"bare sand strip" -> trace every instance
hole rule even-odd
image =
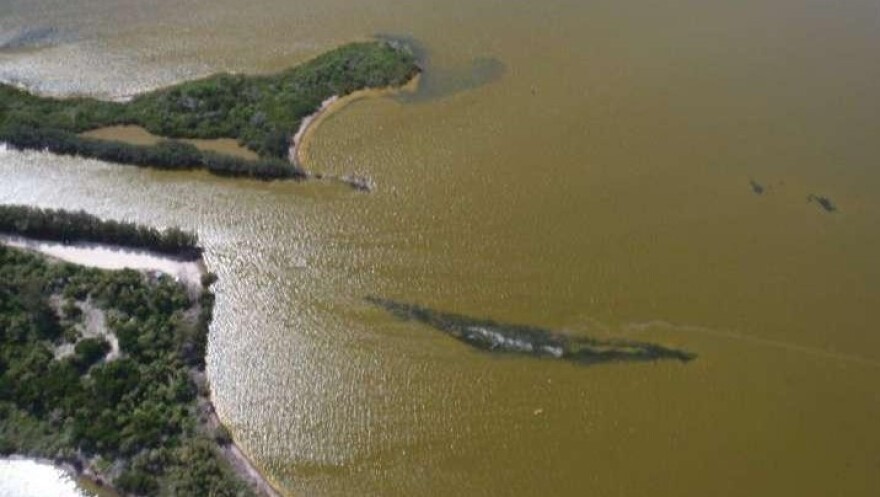
[[[324,119],[353,102],[361,99],[383,97],[396,94],[400,92],[413,92],[417,90],[420,79],[419,73],[402,87],[391,87],[376,89],[369,89],[356,91],[343,97],[333,96],[324,101],[317,111],[303,119],[298,130],[292,139],[292,143],[289,154],[289,158],[292,163],[305,169],[305,162],[307,158],[307,144],[314,131]]]
[[[225,445],[219,445],[219,451],[239,478],[246,482],[262,496],[267,497],[282,497],[282,495],[271,481],[261,472],[247,455],[235,442]],[[199,401],[200,418],[209,432],[214,432],[223,425],[212,402],[206,397],[200,396]]]
[[[221,447],[221,452],[230,464],[238,476],[248,482],[254,487],[258,489],[258,493],[266,497],[282,497],[273,485],[253,464],[247,456],[237,444],[233,443],[225,447]]]
[[[16,236],[0,234],[0,243],[14,247],[34,251],[58,259],[75,264],[109,270],[130,269],[141,271],[156,271],[168,274],[191,289],[201,289],[201,277],[205,272],[205,267],[201,260],[191,261],[180,260],[172,257],[154,252],[108,245],[89,243],[76,243],[66,244],[59,242],[37,240]]]
[[[331,106],[335,102],[339,100],[338,96],[334,95],[323,101],[318,110],[314,113],[302,119],[299,128],[292,138],[291,145],[289,152],[289,159],[291,163],[302,167],[302,163],[300,160],[300,150],[305,136],[314,121],[323,115]]]

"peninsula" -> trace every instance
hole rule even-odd
[[[235,497],[278,495],[235,445],[213,409],[204,368],[208,329],[215,296],[208,290],[216,277],[201,270],[201,280],[182,282],[157,271],[107,270],[73,264],[0,243],[0,455],[45,459],[118,495],[207,495]],[[0,205],[0,231],[2,235],[68,243],[99,242],[123,249],[148,249],[159,256],[201,265],[201,258],[194,259],[197,237],[177,229],[160,231],[131,224],[106,221],[82,213]]]
[[[62,99],[39,96],[6,84],[0,84],[0,141],[18,149],[47,150],[57,154],[74,155],[122,164],[169,169],[205,169],[217,175],[250,177],[262,179],[301,179],[307,177],[304,170],[290,155],[293,138],[310,116],[319,111],[323,103],[365,89],[403,86],[420,72],[412,51],[398,42],[372,41],[344,45],[296,67],[273,75],[244,75],[223,73],[139,95],[128,102],[114,102],[85,98]],[[155,143],[137,144],[88,136],[83,133],[113,126],[138,126],[161,139]],[[214,140],[231,139],[257,155],[256,159],[204,149],[184,140]]]

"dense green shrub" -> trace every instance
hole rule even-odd
[[[105,357],[105,356],[111,349],[110,345],[107,341],[100,338],[88,338],[81,340],[75,344],[75,353],[74,362],[81,372],[85,372],[93,365]]]

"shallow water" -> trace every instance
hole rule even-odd
[[[450,2],[232,1],[171,2],[15,0],[0,21],[0,31],[26,25],[53,27],[66,36],[56,45],[0,52],[0,75],[54,93],[86,92],[111,97],[218,70],[257,72],[278,70],[346,41],[386,32],[416,38],[430,59],[422,97],[359,100],[324,119],[309,141],[308,169],[335,175],[359,173],[377,185],[369,195],[333,183],[266,183],[221,179],[202,173],[158,172],[36,153],[0,154],[0,202],[86,209],[99,215],[195,229],[205,243],[208,268],[221,276],[209,354],[209,372],[219,411],[257,462],[291,495],[468,495],[874,495],[880,486],[880,336],[875,331],[880,312],[880,143],[875,139],[880,129],[880,13],[873,1],[615,2],[456,0]],[[552,360],[489,356],[418,322],[403,322],[363,300],[368,296],[603,341],[633,340],[695,353],[695,361],[580,366]],[[826,213],[809,195],[829,198],[838,210]]]
[[[57,242],[39,241],[0,234],[0,244],[35,251],[51,257],[75,264],[109,270],[130,269],[141,271],[157,271],[168,275],[192,288],[200,288],[203,271],[198,261],[182,261],[148,251],[92,244],[79,243],[69,244]]]
[[[125,125],[123,126],[111,126],[88,131],[81,134],[81,136],[114,141],[120,141],[137,145],[154,145],[164,138],[152,134],[142,127],[133,125]],[[237,140],[226,138],[221,139],[180,139],[179,141],[190,143],[202,150],[223,153],[247,159],[258,159],[258,154],[238,144]]]

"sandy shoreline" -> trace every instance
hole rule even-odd
[[[400,92],[413,92],[417,90],[420,79],[420,72],[404,85],[400,87],[390,87],[375,89],[366,89],[353,92],[343,97],[333,96],[325,100],[317,111],[303,119],[299,128],[292,138],[289,154],[289,158],[292,163],[304,169],[307,157],[308,141],[323,120],[353,102],[361,99],[383,97],[396,94]]]
[[[231,467],[236,475],[254,489],[258,495],[265,497],[283,497],[275,486],[256,466],[240,446],[233,442],[227,445],[218,445],[219,452]],[[200,421],[210,434],[224,425],[217,414],[214,404],[209,398],[200,395],[198,401]],[[205,375],[201,372],[193,372],[197,375]]]
[[[289,161],[295,165],[302,167],[303,165],[301,161],[300,152],[306,134],[312,126],[312,123],[322,116],[334,103],[340,99],[338,96],[334,95],[323,101],[321,105],[317,111],[303,118],[297,131],[293,136],[291,142],[291,146],[289,150]]]
[[[16,236],[0,234],[0,244],[43,254],[48,257],[80,265],[102,269],[115,270],[126,268],[145,272],[156,271],[168,274],[186,285],[191,293],[202,291],[201,277],[207,273],[203,260],[182,261],[169,256],[152,252],[121,247],[90,243],[67,244],[37,240]],[[238,478],[247,484],[259,495],[265,497],[282,497],[282,495],[263,473],[256,466],[242,449],[233,441],[227,445],[217,444],[218,453],[224,458]],[[100,488],[113,490],[105,485],[110,479],[93,471],[86,460],[60,461],[14,454],[5,458],[28,460],[51,465],[70,474],[76,479],[86,479]],[[198,396],[199,420],[205,432],[211,434],[223,425],[208,394]],[[192,369],[191,374],[195,382],[207,384],[205,372]]]

